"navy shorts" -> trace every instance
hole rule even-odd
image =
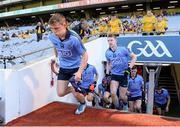
[[[155,103],[155,105],[157,108],[161,108],[161,110],[165,110],[167,105],[167,103],[163,104]]]
[[[92,92],[88,89],[82,88],[80,86],[81,91],[77,90],[75,91],[81,93],[85,96],[89,94],[88,93]]]
[[[123,87],[127,87],[128,83],[128,81],[127,76],[121,75],[116,75],[112,74],[111,78],[111,82],[113,80],[119,82],[119,86]]]
[[[142,98],[142,96],[138,96],[136,97],[128,97],[128,101],[132,101],[141,100]]]
[[[75,73],[77,72],[79,68],[69,69],[60,68],[59,70],[58,79],[59,80],[69,80],[74,74]]]
[[[102,87],[106,90],[104,91],[110,92],[110,84],[106,85],[108,86]]]
[[[110,84],[106,89],[105,91],[109,92],[110,94]]]

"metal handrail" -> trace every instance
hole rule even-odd
[[[107,38],[107,35],[111,33],[107,32],[103,32],[105,33],[98,33],[94,35],[84,36],[88,38],[95,37],[95,38],[91,40],[87,40],[87,42],[86,43],[95,39],[96,39],[102,35],[105,35]],[[141,34],[145,33],[149,33],[147,32],[125,32],[121,33],[117,33],[120,35],[124,35],[122,36],[133,34],[140,35],[144,36]],[[163,35],[168,35],[166,33],[179,32],[180,34],[180,30],[176,30],[174,31],[166,31],[165,34]],[[149,35],[152,36],[161,36],[159,35],[153,34],[155,35]],[[154,30],[152,33],[156,33]]]
[[[32,54],[42,51],[43,51],[53,48],[53,46],[49,46],[51,47],[46,47],[46,48],[35,51],[31,52],[21,55],[15,57],[15,59],[20,58],[31,55]]]
[[[133,34],[137,34],[138,35],[143,33],[147,33],[149,32],[145,32],[141,31],[142,32],[129,32],[117,33],[120,35]],[[180,32],[180,28],[179,30],[168,30],[164,33],[178,32]],[[107,35],[111,33],[109,32],[105,32],[103,33],[99,33],[96,35],[106,34]],[[154,33],[156,33],[156,31],[151,31]],[[92,36],[92,35],[91,34],[91,36]]]
[[[149,66],[150,67],[157,67],[155,71],[155,73],[157,73],[159,69],[162,65],[161,63],[144,63],[144,64],[146,68],[145,68],[148,74],[149,74],[149,71],[147,67]]]
[[[176,70],[175,72],[175,68],[176,67],[172,66],[172,72],[171,72],[174,78],[175,84],[176,89],[179,103],[180,103],[180,86],[179,88],[180,83],[179,85],[180,82],[178,82],[177,75]]]
[[[23,61],[23,63],[27,63],[26,62],[23,57],[31,55],[39,52],[47,50],[53,48],[53,46],[49,46],[51,47],[48,47],[38,50],[26,53],[27,54],[24,54],[17,56],[12,55],[6,56],[1,55],[0,58],[1,59],[4,61],[2,62],[4,65],[4,69],[6,69],[6,63],[9,61],[11,61],[15,59],[21,58]]]

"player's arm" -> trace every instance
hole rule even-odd
[[[51,62],[51,68],[52,72],[54,72],[57,76],[59,72],[59,68],[58,57],[58,53],[55,47],[54,50],[55,60],[54,58]]]
[[[170,96],[166,97],[168,98],[167,105],[169,108],[170,102]]]
[[[98,93],[99,97],[103,98],[101,97],[103,97],[102,91],[100,87],[101,84],[99,84],[98,87]]]
[[[141,85],[141,89],[144,93],[144,87],[145,89],[144,85],[144,81],[142,77],[140,78],[142,78]]]
[[[54,48],[54,54],[56,58],[58,57],[58,53],[56,48]]]
[[[88,56],[87,52],[84,46],[81,41],[80,37],[75,34],[74,35],[75,37],[73,42],[75,47],[76,47],[77,54],[78,53],[81,57],[81,63],[78,70],[75,74],[75,79],[76,81],[80,81],[81,79],[82,73],[86,67],[87,66]]]
[[[106,68],[106,74],[109,75],[111,70],[111,62],[109,61],[107,61]]]
[[[76,74],[77,76],[74,78],[78,81],[81,80],[81,76],[83,71],[86,67],[87,66],[88,56],[87,51],[85,51],[82,56],[81,60],[81,64]]]
[[[130,69],[131,68],[134,66],[137,59],[137,58],[136,54],[132,53],[130,54],[131,60],[131,61],[129,65]]]
[[[85,69],[87,65],[88,57],[87,51],[85,51],[82,56],[81,63],[81,64],[78,71],[80,71],[82,73],[84,69]]]
[[[96,72],[95,79],[96,84],[97,83],[99,76],[98,72],[97,74]]]
[[[170,100],[170,96],[167,97],[167,101],[166,112],[170,111],[169,110]]]

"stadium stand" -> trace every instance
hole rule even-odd
[[[126,38],[133,38],[139,37],[139,39],[147,38],[155,38],[174,41],[179,41],[180,30],[180,26],[179,22],[180,20],[179,1],[171,2],[173,0],[166,0],[162,2],[162,6],[160,0],[153,1],[139,0],[135,1],[129,0],[89,0],[89,2],[85,1],[69,0],[40,0],[36,1],[32,0],[16,0],[12,2],[11,0],[1,0],[0,3],[0,69],[5,70],[17,68],[19,65],[25,67],[30,63],[30,64],[34,62],[49,58],[53,56],[53,46],[48,37],[51,31],[47,22],[52,15],[56,12],[60,12],[68,17],[69,29],[71,29],[78,33],[82,37],[82,42],[86,43],[86,46],[101,39],[105,39],[110,32],[110,27],[114,23],[109,23],[115,14],[122,25],[123,29],[120,33],[116,33],[118,38],[126,40]],[[171,97],[170,110],[177,113],[178,118],[180,114],[175,107],[178,107],[180,102],[180,84],[179,77],[180,73],[179,66],[179,62],[173,61],[169,61],[165,59],[163,64],[159,71],[155,76],[155,82],[168,90]],[[153,29],[153,36],[142,37],[143,17],[149,9],[151,9],[156,19],[159,15],[163,17],[163,21],[167,23],[167,28],[164,35],[157,35],[158,30]],[[36,30],[36,25],[40,21],[45,29],[42,40],[37,43]],[[141,73],[146,83],[149,75],[147,74],[144,63],[147,61],[143,62],[140,59],[137,63],[141,69]],[[143,97],[143,107],[144,105],[143,113],[145,113],[146,103],[145,97]],[[169,120],[167,124],[163,124],[168,126],[172,122]],[[177,116],[171,113],[165,115]],[[50,72],[51,78],[53,79],[52,72]],[[103,66],[98,63],[98,67]],[[0,115],[3,113],[0,109]],[[151,42],[155,41],[155,39],[152,39]],[[121,39],[118,44],[121,44]],[[174,125],[179,124],[180,123],[175,123]],[[101,77],[104,75],[102,72]],[[156,20],[154,24],[157,24]],[[143,45],[147,41],[144,41]],[[148,62],[154,62],[153,60]],[[178,38],[177,40],[173,38]],[[5,118],[9,120],[10,118]],[[98,125],[103,125],[99,123]]]

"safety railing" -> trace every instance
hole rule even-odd
[[[174,78],[175,84],[176,89],[179,103],[180,103],[180,83],[177,78],[177,75],[174,64],[172,67],[172,72],[171,72]]]
[[[32,55],[36,53],[42,52],[40,56],[41,57],[42,57],[45,51],[49,49],[50,49],[54,48],[51,46],[49,47],[47,47],[39,50],[33,51],[20,55],[17,56],[13,55],[0,55],[0,64],[3,64],[3,68],[6,69],[7,67],[7,63],[11,63],[9,64],[14,65],[16,64],[13,60],[20,58],[22,61],[23,62],[20,62],[25,64],[26,62],[25,57],[30,56],[28,55]]]
[[[154,32],[145,33],[147,32],[125,32],[117,34],[116,35],[120,37],[125,36],[133,36],[131,35],[136,36],[164,36],[162,35],[157,35],[157,33],[153,31]],[[106,37],[110,34],[112,33],[106,32],[104,33],[98,33],[94,35],[91,35],[83,37],[82,42],[84,38],[86,38],[86,42],[83,43],[89,42],[96,39],[100,37]],[[174,30],[176,31],[170,30],[168,31],[166,31],[164,35],[180,35],[180,30]],[[143,35],[144,34],[146,35]]]

